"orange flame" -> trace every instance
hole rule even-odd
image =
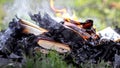
[[[67,12],[65,8],[61,9],[60,10],[55,8],[54,5],[54,1],[52,0],[50,0],[50,6],[54,12],[59,13],[66,13]]]
[[[92,28],[91,33],[87,32],[84,31],[85,29],[83,28],[85,26],[85,27],[90,25],[91,28],[91,25],[90,24],[92,24],[88,22],[88,23],[85,23],[85,25],[81,24],[81,22],[79,22],[77,17],[74,12],[72,16],[68,12],[66,8],[63,8],[63,9],[57,9],[54,7],[54,0],[50,0],[50,6],[52,10],[54,11],[57,17],[63,18],[64,21],[64,24],[65,26],[69,27],[75,31],[78,31],[79,33],[85,40],[88,39],[90,36],[95,36],[94,39],[96,39],[96,34],[95,33],[93,33],[94,30]],[[74,27],[75,26],[78,30],[71,28],[72,25]],[[83,31],[80,31],[80,32],[78,31],[80,29],[81,30],[81,27]]]
[[[78,20],[75,14],[75,13],[71,16],[66,9],[67,8],[60,9],[56,9],[54,6],[54,0],[50,0],[50,6],[52,10],[57,14],[55,15],[64,19],[67,19]]]

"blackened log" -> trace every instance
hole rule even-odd
[[[31,19],[37,23],[39,24],[39,26],[48,30],[55,29],[60,29],[62,26],[63,25],[59,23],[54,20],[46,13],[45,13],[43,17],[41,13],[39,13],[37,14],[32,15],[30,14]]]
[[[48,36],[52,38],[56,41],[70,45],[71,48],[76,47],[81,47],[83,44],[84,39],[76,32],[68,28],[67,28],[60,23],[57,22],[51,18],[48,14],[44,14],[43,18],[42,16],[39,12],[38,14],[30,15],[31,19],[35,21],[35,22],[39,24],[39,26],[48,30],[49,32],[46,33],[46,36]]]
[[[115,59],[114,68],[120,68],[120,55],[115,54],[115,58],[113,59]]]

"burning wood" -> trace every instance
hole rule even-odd
[[[116,62],[114,61],[116,53],[118,56],[120,53],[119,51],[120,47],[120,43],[109,39],[102,39],[101,36],[97,35],[94,28],[92,27],[93,25],[93,21],[91,20],[87,20],[84,22],[77,22],[77,24],[76,25],[76,21],[67,21],[63,20],[64,23],[59,23],[52,19],[48,14],[44,14],[44,16],[40,16],[42,15],[39,13],[38,14],[30,15],[31,19],[35,21],[35,22],[39,24],[39,26],[33,24],[29,22],[29,23],[21,19],[18,20],[14,19],[13,20],[13,21],[9,23],[9,28],[2,33],[1,32],[0,41],[1,41],[0,48],[1,55],[5,56],[5,57],[13,59],[13,58],[21,60],[24,58],[21,58],[23,52],[25,52],[25,54],[29,55],[29,51],[34,51],[34,49],[38,50],[38,48],[45,50],[55,50],[60,53],[64,53],[69,52],[69,55],[64,58],[70,57],[68,58],[73,59],[73,57],[75,61],[73,62],[76,64],[87,61],[91,61],[91,63],[96,63],[101,59],[107,61]],[[12,56],[20,56],[17,58]],[[5,58],[3,57],[2,57],[0,58]]]
[[[20,63],[24,58],[23,57],[23,53],[24,53],[29,56],[31,51],[33,55],[35,49],[38,50],[49,50],[55,50],[60,53],[62,53],[62,54],[67,52],[70,55],[65,56],[65,59],[69,59],[76,64],[80,64],[82,62],[89,61],[92,63],[98,63],[100,59],[101,60],[109,61],[114,63],[116,59],[115,55],[116,56],[119,56],[120,52],[120,42],[117,41],[117,42],[111,39],[102,38],[100,34],[99,36],[96,32],[95,28],[93,28],[93,20],[87,20],[84,22],[80,22],[77,20],[72,19],[69,17],[70,15],[67,17],[63,17],[63,19],[62,23],[58,22],[50,17],[47,13],[43,14],[40,13],[36,14],[30,14],[31,19],[36,22],[39,26],[22,19],[12,19],[14,20],[9,23],[9,28],[7,29],[3,32],[1,32],[0,37],[0,56],[1,54],[0,58],[7,58],[14,59],[18,60],[18,58]],[[54,8],[53,3],[52,1],[51,3],[51,7],[54,11],[59,13],[60,12],[63,16],[67,13],[66,9],[65,11],[58,10]],[[116,34],[113,30],[109,33],[113,32]],[[119,36],[118,33],[117,35]],[[117,39],[119,39],[118,37]]]
[[[74,35],[79,35],[77,33],[70,29],[65,27],[63,24],[59,23],[54,20],[47,14],[46,14],[42,17],[41,18],[41,14],[33,14],[35,15],[30,15],[32,20],[33,20],[38,23],[40,27],[47,29],[49,31],[54,30],[58,30],[58,33],[60,30],[60,34],[61,33],[65,31],[68,31],[68,33],[72,33]],[[62,32],[62,30],[63,30],[63,31]]]
[[[68,20],[70,21],[64,20],[68,22],[66,23],[65,24],[65,25],[71,28],[75,31],[79,33],[85,40],[89,39],[90,37],[94,39],[100,38],[99,37],[96,33],[95,29],[93,27],[93,21],[91,20],[86,20],[88,21],[81,23],[83,22],[79,22],[72,20]],[[67,23],[71,23],[72,24],[67,24]]]
[[[76,44],[74,45],[75,46],[80,47],[82,47],[77,45],[80,45],[75,43],[77,43],[82,42],[80,41],[85,41],[82,37],[84,36],[79,35],[79,33],[77,32],[81,32],[80,31],[76,31],[80,29],[75,30],[75,29],[71,27],[72,29],[64,27],[63,24],[58,23],[52,19],[51,19],[49,15],[45,14],[43,18],[39,15],[41,14],[34,14],[36,15],[31,15],[31,17],[34,21],[39,22],[39,24],[41,27],[38,26],[24,20],[20,19],[18,20],[20,21],[18,21],[21,26],[22,27],[23,27],[21,31],[26,34],[30,34],[31,33],[37,35],[43,34],[46,33],[45,36],[47,37],[48,35],[47,34],[51,35],[50,37],[57,42],[48,41],[44,40],[43,42],[43,40],[39,40],[38,43],[39,46],[49,49],[54,49],[59,52],[62,52],[62,50],[70,51],[70,48],[74,47],[72,46],[67,46],[72,44]],[[48,44],[47,43],[45,47],[45,45],[44,43],[44,46],[43,45],[44,42],[45,43],[47,42]],[[48,46],[49,43],[49,47],[51,48],[47,48]],[[46,25],[47,23],[47,27]],[[68,35],[67,33],[68,33],[69,33]],[[66,33],[67,35],[66,37]],[[71,36],[72,34],[72,38]],[[72,43],[73,41],[74,43]],[[88,35],[89,37],[89,34]],[[61,44],[62,43],[64,44]],[[58,45],[55,45],[56,44]]]
[[[43,47],[43,48],[55,50],[61,53],[67,52],[70,51],[70,47],[69,49],[68,45],[63,44],[56,42],[49,41],[45,40],[38,40],[38,42],[37,42],[39,46]],[[31,34],[39,35],[45,33],[43,32],[48,32],[48,31],[42,28],[27,21],[20,19],[19,21],[21,25],[22,25],[26,28],[23,29],[23,33],[28,34],[33,33]]]
[[[78,19],[77,21],[75,17],[77,16],[74,17],[69,14],[68,13],[66,9],[65,8],[60,10],[61,9],[56,9],[54,6],[54,1],[52,0],[50,0],[50,6],[52,10],[56,13],[60,13],[61,16],[60,17],[64,19],[64,23],[63,23],[65,27],[67,26],[68,27],[73,30],[73,31],[77,33],[82,37],[83,37],[84,40],[90,39],[88,38],[98,39],[99,37],[96,33],[95,29],[93,27],[93,20],[87,20],[84,22],[79,22]],[[73,15],[74,15],[74,14],[73,13]],[[39,23],[40,23],[40,22],[39,21]],[[92,37],[91,38],[91,36],[92,36]]]

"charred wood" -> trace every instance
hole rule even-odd
[[[31,19],[40,24],[39,25],[39,26],[48,30],[49,32],[46,33],[46,36],[53,38],[54,40],[65,44],[68,44],[71,48],[76,47],[81,47],[83,43],[80,43],[85,40],[77,33],[70,29],[65,27],[60,23],[57,22],[51,18],[48,14],[44,14],[43,18],[39,12],[38,14],[30,15]]]

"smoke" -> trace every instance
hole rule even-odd
[[[49,0],[13,0],[13,2],[9,4],[6,4],[5,7],[6,15],[3,22],[5,22],[5,24],[10,22],[8,21],[12,21],[10,20],[15,17],[16,14],[19,18],[30,20],[28,21],[31,21],[29,16],[29,12],[30,13],[34,14],[32,13],[38,13],[39,11],[42,12],[47,12],[49,15],[54,17],[54,14],[50,7],[50,3]],[[59,9],[65,8],[69,6],[67,3],[71,2],[69,1],[71,0],[64,0],[66,1],[62,0],[54,0],[55,2],[55,7]],[[67,4],[68,6],[66,6]]]
[[[14,18],[16,14],[19,18],[23,18],[28,19],[29,18],[29,14],[27,13],[34,13],[40,11],[42,10],[40,9],[44,9],[42,11],[44,10],[45,11],[51,12],[47,10],[49,5],[48,0],[14,0],[13,3],[6,5],[8,4],[5,5],[6,17],[5,16],[4,22],[8,22],[13,18]]]

